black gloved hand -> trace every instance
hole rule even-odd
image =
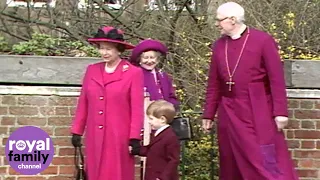
[[[72,138],[71,142],[72,140],[72,145],[75,147],[81,147],[82,143],[81,145],[81,136],[76,134],[74,134],[73,133]]]
[[[139,155],[141,145],[140,144],[140,140],[136,139],[130,139],[129,142],[129,146],[133,147],[132,148],[131,153],[133,155]]]

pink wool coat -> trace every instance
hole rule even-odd
[[[78,104],[72,125],[71,132],[75,134],[83,135],[86,127],[85,147],[85,153],[86,157],[85,162],[85,168],[87,172],[89,180],[134,180],[134,157],[129,154],[128,146],[130,138],[140,139],[140,132],[143,126],[144,111],[143,82],[143,74],[141,69],[132,65],[128,62],[122,60],[113,74],[109,75],[106,81],[103,77],[105,62],[89,65],[86,71],[80,96],[78,100]]]

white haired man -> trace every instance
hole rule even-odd
[[[217,10],[216,23],[217,28],[221,31],[222,37],[215,42],[212,47],[212,58],[210,66],[207,90],[203,116],[203,129],[208,132],[212,129],[215,112],[218,111],[218,121],[217,125],[220,157],[220,180],[298,180],[282,129],[287,125],[288,121],[286,90],[283,67],[278,51],[276,42],[270,35],[257,29],[249,27],[244,24],[244,10],[238,3],[231,2],[220,5]]]

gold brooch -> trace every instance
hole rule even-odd
[[[129,67],[127,64],[125,65],[123,65],[123,72],[127,71]]]

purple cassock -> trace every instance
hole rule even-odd
[[[213,120],[217,110],[218,112],[218,122],[217,124],[220,159],[220,180],[298,180],[298,179],[285,139],[284,132],[278,132],[274,118],[277,116],[288,116],[287,105],[286,91],[283,67],[278,51],[277,45],[273,38],[269,34],[253,28],[247,28],[240,38],[234,40],[227,36],[223,36],[215,42],[212,48],[213,53],[210,68],[203,118]],[[243,52],[237,66],[238,59],[243,48]],[[242,47],[248,35],[246,46]],[[231,82],[229,76],[234,71]]]

